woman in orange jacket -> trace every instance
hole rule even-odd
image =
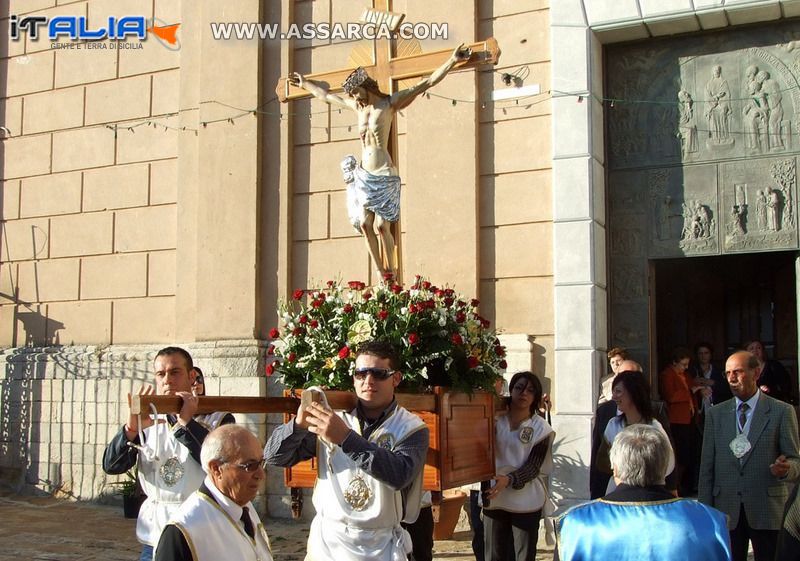
[[[698,428],[695,422],[696,404],[693,393],[700,387],[694,388],[688,369],[691,354],[687,348],[679,347],[673,350],[670,363],[662,370],[659,379],[661,397],[667,403],[669,419],[673,437],[676,459],[675,471],[679,494],[684,497],[695,493],[697,485],[696,470],[699,436]]]

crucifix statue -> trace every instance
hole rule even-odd
[[[380,275],[385,278],[397,275],[399,258],[397,248],[399,240],[400,179],[393,154],[392,129],[395,114],[412,103],[417,97],[439,82],[454,68],[468,68],[487,63],[496,63],[500,52],[494,39],[469,45],[461,44],[455,49],[393,57],[393,41],[376,39],[373,48],[373,64],[326,73],[303,75],[295,73],[279,82],[276,91],[282,102],[311,95],[333,106],[352,110],[356,114],[362,152],[360,162],[351,154],[342,161],[342,170],[347,188],[347,205],[350,222],[358,232],[364,235],[370,255]],[[388,10],[388,0],[376,0],[376,9],[366,11],[361,20],[391,22],[395,31],[405,16],[378,9],[381,3]],[[396,81],[422,77],[420,81],[408,87],[398,89]],[[344,96],[335,92],[344,91]]]

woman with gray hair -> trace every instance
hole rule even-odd
[[[556,520],[559,556],[562,561],[587,561],[595,559],[617,559],[623,561],[658,561],[668,559],[690,559],[694,561],[729,561],[731,557],[730,542],[724,513],[691,499],[676,498],[663,486],[671,451],[669,441],[662,431],[646,424],[635,424],[624,428],[615,438],[610,453],[617,489],[603,498],[570,509]]]

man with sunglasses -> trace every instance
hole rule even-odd
[[[318,455],[318,479],[314,489],[313,502],[316,512],[309,534],[307,560],[314,561],[333,559],[340,561],[391,561],[405,557],[412,549],[410,535],[400,524],[414,522],[419,514],[422,489],[422,473],[429,443],[429,430],[417,416],[398,406],[394,394],[402,378],[398,355],[389,343],[372,340],[359,347],[355,361],[354,388],[359,403],[351,412],[334,412],[322,403],[310,402],[308,406],[301,405],[294,419],[273,432],[264,450],[265,461],[272,466],[288,467]]]
[[[251,502],[256,495],[265,475],[261,445],[254,435],[244,427],[231,424],[220,427],[211,432],[202,444],[201,461],[206,477],[199,489],[186,500],[164,528],[155,551],[155,561],[214,561],[228,559],[240,561],[273,561],[267,534]]]

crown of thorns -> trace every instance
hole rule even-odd
[[[377,84],[366,72],[363,67],[358,67],[349,75],[342,85],[345,92],[349,95],[353,93],[358,87],[368,87],[371,85],[377,86]]]

